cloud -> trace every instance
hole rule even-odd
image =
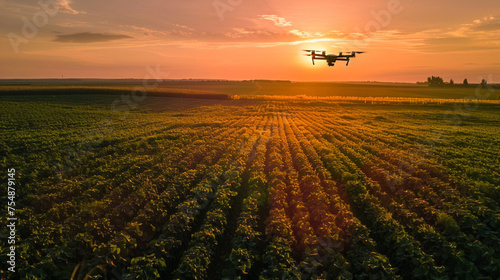
[[[500,21],[498,17],[488,16],[458,25],[445,28],[425,30],[413,33],[400,33],[395,37],[383,38],[383,41],[394,40],[404,43],[401,47],[405,46],[413,50],[432,53],[461,52],[478,51],[483,51],[496,50],[500,48]]]
[[[263,19],[273,21],[276,26],[281,27],[292,26],[292,23],[286,20],[285,18],[279,17],[276,15],[260,15],[260,18]]]
[[[246,48],[270,48],[286,46],[295,46],[303,44],[314,44],[323,42],[334,43],[339,43],[339,39],[327,38],[322,38],[320,39],[311,39],[295,41],[273,41],[265,42],[259,41],[251,42],[247,41],[241,42],[228,42],[223,44],[216,42],[188,41],[182,42],[182,45],[187,48],[198,49],[223,49]],[[171,42],[167,43],[163,43],[160,45],[181,45],[181,43],[175,42]]]
[[[461,25],[454,31],[449,33],[456,34],[460,34],[465,36],[472,34],[478,34],[482,32],[500,31],[500,20],[492,16],[488,16],[481,19],[476,19],[470,23],[466,23]]]
[[[419,46],[421,50],[429,52],[441,52],[464,51],[492,50],[496,50],[500,47],[500,42],[497,40],[491,40],[490,38],[478,36],[471,36],[469,37],[451,37],[429,38],[423,40],[422,42],[423,44]]]
[[[273,38],[279,36],[280,36],[280,34],[269,31],[262,29],[255,29],[237,28],[233,28],[231,32],[228,32],[224,34],[224,36],[235,39],[237,38],[254,39]]]
[[[294,30],[289,31],[290,33],[295,35],[301,38],[312,38],[311,34],[305,31],[301,31],[296,29],[292,29]]]
[[[59,27],[66,28],[79,28],[84,29],[91,28],[96,25],[95,24],[87,21],[83,21],[71,19],[68,19],[63,21],[57,22],[55,22],[54,25]]]
[[[137,26],[131,25],[121,25],[124,27],[132,29],[140,32],[147,36],[149,35],[166,36],[168,35],[168,32],[160,30],[152,29],[144,27]]]
[[[63,35],[56,35],[55,42],[74,43],[85,43],[104,42],[123,39],[134,38],[126,35],[118,35],[98,33],[85,32],[83,33],[79,33]]]
[[[73,9],[70,5],[73,2],[70,0],[58,0],[59,7],[61,8],[63,13],[76,14],[86,14],[86,12],[81,11],[77,11]]]
[[[195,31],[195,29],[187,26],[186,25],[174,24],[174,27],[183,29],[191,31]]]
[[[201,36],[199,32],[194,29],[184,25],[174,24],[172,28],[168,29],[159,30],[141,26],[129,25],[120,25],[120,27],[125,27],[129,32],[132,28],[132,32],[139,31],[140,33],[138,37],[141,35],[150,36],[165,37],[170,36],[172,37],[191,38],[195,36]]]
[[[287,32],[303,39],[311,39],[330,38],[335,39],[342,38],[346,38],[350,37],[350,39],[355,39],[359,37],[360,36],[353,36],[356,34],[349,33],[345,33],[337,30],[333,30],[328,32],[313,32],[295,29],[294,29]]]
[[[475,25],[472,28],[473,31],[487,31],[485,32],[492,31],[496,31],[500,30],[500,19],[496,19],[495,17],[488,17],[490,18],[485,18],[481,21],[482,20],[478,20],[474,21]]]

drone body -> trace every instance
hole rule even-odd
[[[346,65],[347,67],[349,63],[351,58],[355,58],[356,54],[360,54],[365,52],[358,52],[354,51],[350,52],[346,52],[349,54],[344,54],[341,52],[337,55],[332,54],[328,54],[324,51],[307,50],[303,50],[309,53],[304,55],[309,56],[311,56],[313,65],[315,65],[314,60],[326,60],[328,66],[334,66],[335,62],[338,61],[346,61]]]

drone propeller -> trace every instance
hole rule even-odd
[[[356,54],[361,54],[366,52],[358,51],[353,51],[349,52],[346,52],[352,54],[352,57],[355,58],[356,56]]]
[[[324,51],[314,50],[301,50],[303,51],[311,53],[309,54],[305,54],[307,55],[314,54],[319,55],[326,56],[326,51],[322,50]]]
[[[350,52],[346,52],[352,54],[353,56],[354,58],[356,54],[361,54],[366,52],[360,51],[354,51]]]
[[[309,53],[303,55],[307,56],[311,56],[312,60],[312,64],[315,65],[314,59],[319,59],[326,60],[328,56],[327,55],[325,50],[320,51],[316,50],[301,50]]]
[[[303,55],[307,56],[311,56],[315,55],[315,51],[313,50],[302,50],[310,53],[306,54]]]
[[[310,56],[311,56],[312,60],[312,64],[315,65],[314,58],[315,60],[316,55],[316,51],[314,50],[302,50],[310,53],[306,54],[303,55]]]

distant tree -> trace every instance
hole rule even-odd
[[[466,87],[468,84],[468,79],[464,79],[463,83]]]
[[[481,84],[482,87],[486,87],[487,83],[488,82],[484,79],[482,79]]]
[[[450,85],[454,85],[454,80],[452,79],[450,79]]]
[[[427,81],[430,87],[431,86],[440,86],[444,84],[444,82],[442,78],[438,76],[427,77]]]

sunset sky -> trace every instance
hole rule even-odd
[[[473,83],[485,78],[492,82],[500,82],[500,0],[463,1],[441,0],[306,1],[266,0],[187,0],[180,1],[160,0],[135,1],[129,0],[43,0],[39,1],[17,0],[0,0],[0,78],[72,78],[141,78],[147,75],[146,67],[159,65],[166,78],[249,79],[284,79],[298,81],[380,81],[413,82],[425,80],[427,76],[436,75],[459,82],[466,78]],[[325,50],[329,53],[366,50],[346,67],[344,62],[339,62],[333,67],[328,67],[324,61],[318,61],[314,67],[309,57],[303,56],[301,49]],[[37,3],[46,3],[45,9]]]

